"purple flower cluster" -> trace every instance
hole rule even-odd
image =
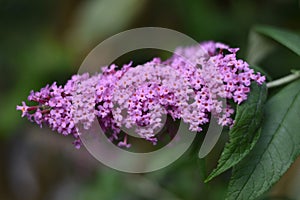
[[[188,107],[189,93],[193,92],[181,77],[177,71],[162,62],[157,58],[149,62],[129,69],[115,85],[115,90],[112,101],[115,106],[114,113],[114,120],[119,127],[123,126],[127,128],[134,128],[137,135],[155,144],[158,141],[154,134],[163,127],[162,115],[169,115],[174,119],[178,119],[182,117],[182,113],[186,105]],[[121,113],[125,113],[125,115],[121,115]]]
[[[175,52],[174,56],[166,62],[176,70],[178,70],[182,76],[189,84],[195,93],[195,106],[191,109],[196,111],[199,116],[199,109],[202,113],[201,119],[205,119],[205,124],[208,120],[204,113],[210,112],[219,119],[219,123],[223,126],[230,126],[233,122],[230,116],[233,114],[234,110],[228,105],[224,106],[221,100],[228,99],[226,100],[232,99],[235,103],[239,104],[247,99],[247,95],[250,91],[250,87],[251,81],[255,81],[259,84],[262,84],[266,78],[259,73],[255,74],[253,69],[250,69],[248,63],[240,59],[236,59],[236,52],[240,49],[236,48],[231,48],[226,45],[209,41],[196,46],[184,48],[178,48]],[[192,123],[195,125],[193,129],[195,131],[200,124]]]
[[[79,137],[78,132],[71,114],[72,96],[71,97],[72,86],[71,82],[75,81],[77,76],[75,76],[64,86],[66,87],[58,86],[55,82],[50,86],[48,85],[37,92],[31,91],[29,97],[28,95],[28,100],[36,103],[38,105],[31,106],[27,106],[23,100],[22,106],[17,106],[17,110],[22,110],[22,117],[26,117],[32,122],[37,123],[41,128],[43,124],[48,125],[52,130],[65,135],[73,135],[75,139],[74,144],[76,148],[79,148],[81,143]]]
[[[104,67],[102,73],[91,76],[87,74],[73,76],[65,86],[49,85],[37,92],[31,92],[28,100],[38,103],[34,106],[28,106],[24,103],[16,108],[22,111],[22,115],[40,125],[45,124],[64,135],[72,134],[75,138],[74,143],[78,149],[81,144],[77,125],[83,125],[84,129],[89,129],[93,121],[98,120],[104,131],[109,133],[109,139],[116,142],[120,146],[129,147],[127,133],[121,132],[122,128],[133,129],[138,136],[155,144],[158,140],[155,133],[163,127],[162,116],[167,114],[174,119],[181,119],[190,126],[191,131],[201,132],[203,125],[209,122],[209,116],[211,115],[218,119],[219,124],[223,126],[231,126],[233,122],[232,115],[235,111],[225,101],[231,99],[235,103],[239,104],[246,100],[249,92],[251,80],[261,84],[265,81],[265,77],[249,68],[247,63],[236,58],[237,48],[231,48],[224,44],[212,42],[206,42],[195,46],[177,49],[172,57],[164,62],[157,58],[142,65],[132,67],[132,63],[126,64],[118,70],[116,65]]]

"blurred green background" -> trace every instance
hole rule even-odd
[[[193,158],[182,158],[172,165],[162,170],[147,174],[126,174],[107,168],[98,162],[83,148],[76,150],[71,144],[71,138],[67,138],[52,132],[46,128],[42,129],[20,117],[20,113],[15,110],[16,105],[26,98],[31,89],[37,90],[53,80],[63,85],[69,77],[77,71],[85,56],[99,43],[110,36],[128,29],[147,26],[156,26],[174,29],[190,36],[198,41],[209,40],[221,41],[235,47],[242,47],[238,57],[246,59],[249,33],[253,25],[264,24],[287,28],[300,33],[300,2],[295,0],[248,0],[172,0],[62,0],[46,0],[42,1],[34,0],[23,1],[19,0],[0,0],[0,7],[0,125],[0,147],[1,151],[0,170],[0,199],[32,200],[39,199],[55,200],[66,199],[201,199],[223,199],[231,172],[225,173],[207,185],[203,184],[198,160]],[[270,55],[259,63],[274,79],[287,74],[291,68],[300,69],[300,59],[289,51],[277,45]],[[300,197],[299,191],[295,190],[295,184],[300,182],[300,173],[297,169],[288,177],[284,179],[284,186],[275,186],[268,196],[285,196],[293,198]],[[226,140],[226,133],[212,152],[207,158],[208,171],[213,168]],[[139,62],[149,59],[152,55],[163,56],[163,52],[156,51],[148,53],[127,54],[127,58]]]

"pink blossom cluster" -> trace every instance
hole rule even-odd
[[[50,127],[52,130],[62,134],[63,135],[72,135],[75,139],[73,143],[77,149],[81,144],[77,129],[74,122],[71,112],[72,98],[71,94],[72,92],[72,83],[77,80],[79,76],[75,75],[64,87],[57,85],[55,81],[51,86],[48,85],[37,92],[31,91],[29,97],[28,95],[28,100],[37,104],[33,106],[27,106],[25,102],[23,101],[21,106],[17,106],[17,110],[22,110],[22,117],[26,117],[32,122],[34,122],[42,127],[44,124]]]
[[[210,112],[219,119],[219,123],[223,126],[230,126],[233,122],[231,116],[234,111],[229,105],[224,105],[224,99],[228,100],[232,98],[235,103],[239,104],[247,99],[247,95],[250,91],[250,87],[251,81],[255,81],[259,84],[262,84],[266,78],[259,73],[254,73],[253,69],[249,68],[249,64],[242,60],[236,58],[236,52],[240,49],[236,48],[231,48],[225,44],[209,41],[196,46],[177,49],[173,57],[166,61],[170,66],[179,71],[182,76],[189,84],[193,89],[195,93],[195,104],[192,109],[199,111]],[[194,131],[198,125],[198,124],[194,123],[195,126]],[[209,119],[205,118],[206,122]]]
[[[104,131],[109,133],[109,139],[120,146],[129,147],[128,135],[120,130],[132,128],[139,137],[156,144],[158,140],[155,133],[163,127],[162,115],[168,115],[174,119],[181,119],[190,126],[190,131],[201,132],[203,125],[209,123],[210,116],[214,116],[222,126],[231,126],[233,122],[232,116],[235,110],[226,103],[227,99],[239,104],[245,101],[250,90],[251,80],[261,84],[265,81],[265,77],[253,71],[245,61],[236,58],[237,48],[231,48],[224,44],[212,42],[205,42],[192,47],[178,48],[170,59],[163,61],[157,58],[144,64],[133,67],[131,63],[124,65],[118,70],[116,64],[102,68],[102,73],[89,76],[89,74],[75,75],[69,80],[65,86],[49,85],[37,92],[31,92],[28,100],[38,103],[31,107],[22,102],[22,106],[16,107],[23,112],[22,116],[26,116],[30,120],[40,125],[45,124],[64,135],[72,134],[75,138],[75,144],[78,149],[81,144],[77,125],[83,125],[84,129],[89,129],[92,123],[97,119]]]

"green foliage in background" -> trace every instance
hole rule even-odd
[[[300,70],[300,22],[299,2],[294,0],[278,1],[272,0],[260,1],[206,0],[202,1],[196,0],[161,0],[157,1],[147,0],[139,0],[67,1],[47,0],[43,1],[31,0],[24,2],[16,0],[5,0],[0,2],[0,66],[1,70],[0,77],[0,140],[3,144],[4,152],[9,152],[8,148],[15,135],[24,137],[23,132],[26,120],[22,120],[15,108],[32,89],[36,90],[53,81],[63,84],[71,75],[75,73],[88,52],[100,42],[110,36],[126,29],[147,26],[156,26],[174,29],[193,37],[196,41],[211,40],[220,41],[235,47],[241,47],[239,57],[244,58],[255,70],[263,73],[271,81],[289,74],[292,69]],[[70,176],[79,176],[80,188],[74,192],[74,199],[206,199],[210,200],[271,198],[268,193],[272,187],[284,174],[299,155],[300,138],[299,133],[300,127],[299,80],[288,85],[269,89],[266,100],[266,88],[252,85],[252,93],[247,102],[237,107],[237,123],[230,132],[224,131],[220,141],[213,151],[205,160],[205,164],[199,159],[187,157],[162,170],[151,174],[129,175],[110,170],[100,165],[94,165],[94,175],[89,179],[81,180],[79,175],[70,172]],[[211,174],[205,174],[208,182],[204,184],[201,174],[205,165]],[[142,53],[131,60],[142,60]],[[47,193],[54,187],[49,184]],[[292,31],[280,27],[290,28]]]

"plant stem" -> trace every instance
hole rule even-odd
[[[292,74],[289,75],[279,79],[272,81],[268,83],[267,84],[267,88],[277,87],[293,81],[299,78],[300,78],[300,71],[292,71]]]
[[[202,159],[198,159],[199,164],[200,168],[200,174],[202,177],[202,178],[204,182],[207,177],[207,173],[206,162],[205,158],[200,158]]]

